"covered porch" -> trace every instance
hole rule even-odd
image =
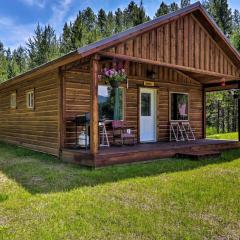
[[[89,65],[90,75],[83,74],[90,80],[89,89],[89,104],[85,109],[89,110],[89,149],[79,149],[66,145],[62,151],[62,159],[68,161],[80,164],[94,167],[98,167],[115,164],[137,162],[169,157],[174,157],[184,152],[190,152],[194,151],[196,155],[207,155],[215,151],[221,151],[240,147],[240,143],[236,141],[212,140],[206,139],[206,92],[226,89],[239,88],[238,82],[231,75],[221,74],[203,70],[194,71],[188,67],[181,67],[171,64],[166,65],[156,61],[141,59],[137,59],[122,55],[106,52],[101,52],[82,64],[81,68],[85,65]],[[136,139],[137,144],[133,146],[128,146],[124,145],[120,147],[113,146],[111,142],[112,129],[107,129],[110,140],[110,147],[104,147],[100,146],[101,142],[99,135],[99,122],[102,121],[99,101],[99,87],[108,87],[104,81],[99,77],[104,66],[111,66],[113,62],[120,62],[125,61],[128,82],[121,84],[124,94],[121,99],[122,103],[122,107],[118,104],[122,112],[122,120],[126,121],[128,127],[133,129]],[[156,93],[155,106],[151,111],[155,112],[155,134],[153,141],[147,142],[143,141],[141,134],[143,130],[141,127],[141,89],[148,89]],[[194,141],[188,141],[170,142],[169,122],[172,120],[183,121],[188,121],[192,127],[196,140]],[[173,119],[171,102],[172,94],[187,95],[186,119]],[[66,70],[65,74],[81,74],[82,69],[77,69],[75,65],[75,70],[72,69]],[[106,120],[110,126],[113,119]],[[84,113],[77,109],[76,114]],[[74,139],[74,133],[72,132],[72,139]],[[148,131],[147,127],[144,131]]]

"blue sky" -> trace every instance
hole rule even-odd
[[[125,1],[121,0],[7,0],[9,1],[1,0],[0,17],[0,40],[4,43],[5,47],[15,48],[20,45],[24,45],[27,40],[32,34],[37,23],[44,24],[52,24],[58,34],[61,32],[64,22],[69,21],[74,19],[78,11],[90,6],[96,13],[101,8],[108,10],[115,10],[119,7],[122,8],[126,7],[130,0]],[[162,0],[144,0],[144,6],[149,16],[153,16]],[[232,9],[236,8],[240,10],[240,0],[230,0],[229,2]],[[169,3],[173,2],[170,0],[165,0],[165,2]],[[134,1],[139,3],[139,0]]]

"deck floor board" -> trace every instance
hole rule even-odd
[[[78,164],[86,165],[90,166],[99,167],[110,165],[128,163],[152,160],[176,156],[179,153],[184,153],[188,154],[194,151],[199,157],[203,152],[219,151],[219,152],[230,149],[240,148],[240,143],[236,141],[223,140],[203,139],[198,140],[185,142],[168,142],[146,143],[137,144],[133,146],[118,146],[104,147],[100,148],[98,154],[93,158],[88,150],[64,149],[62,158],[67,161],[69,160]]]

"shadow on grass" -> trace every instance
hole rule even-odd
[[[22,186],[29,192],[33,194],[42,193],[69,191],[75,188],[91,186],[95,186],[101,184],[115,182],[126,179],[140,177],[155,176],[164,173],[183,171],[194,169],[210,164],[214,164],[232,161],[233,160],[239,158],[240,150],[234,150],[223,153],[221,157],[214,159],[209,158],[198,161],[192,161],[188,159],[165,159],[145,164],[142,163],[129,165],[108,167],[101,169],[93,170],[75,165],[61,162],[57,159],[46,154],[37,153],[33,151],[11,145],[0,143],[0,170],[9,178],[15,181]]]

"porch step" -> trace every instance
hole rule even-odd
[[[188,153],[186,152],[180,152],[176,153],[176,157],[181,158],[189,158],[193,160],[200,160],[204,158],[211,157],[211,158],[215,157],[219,157],[221,154],[221,152],[220,151],[216,151],[208,150],[209,151],[203,150],[205,151],[199,150],[194,150]]]

